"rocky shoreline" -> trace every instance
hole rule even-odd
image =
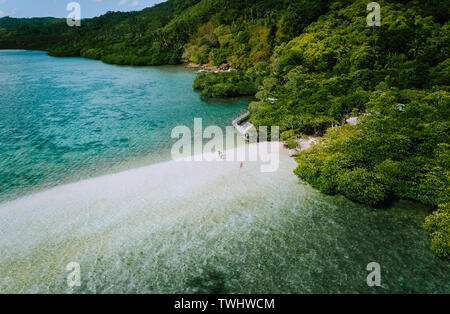
[[[215,66],[211,64],[199,64],[192,62],[188,60],[183,60],[185,61],[181,61],[185,64],[185,67],[193,69],[198,69],[199,71],[206,72],[228,72],[232,71],[231,65],[228,63],[224,63],[218,66]]]

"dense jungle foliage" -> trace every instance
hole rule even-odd
[[[381,26],[369,26],[366,21],[368,0],[259,0],[170,0],[142,11],[125,13],[110,12],[100,17],[81,21],[83,26],[70,28],[61,19],[0,19],[0,48],[19,48],[47,50],[52,56],[80,56],[117,64],[140,65],[175,64],[185,60],[200,64],[220,65],[225,62],[231,64],[233,71],[228,73],[201,73],[193,85],[207,97],[254,95],[256,99],[249,107],[251,122],[257,126],[278,125],[289,146],[295,148],[297,139],[309,135],[322,137],[319,143],[297,155],[298,167],[295,172],[300,178],[325,193],[343,195],[352,200],[375,207],[395,198],[413,199],[439,208],[426,220],[424,228],[432,237],[432,249],[441,257],[450,258],[450,160],[449,150],[450,104],[449,13],[450,1],[424,1],[378,0],[381,7]],[[350,117],[357,117],[358,124],[352,126],[344,122]]]

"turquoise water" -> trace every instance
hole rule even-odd
[[[205,125],[228,125],[248,103],[244,101],[201,101],[199,94],[191,90],[195,73],[180,66],[171,66],[144,68],[111,66],[97,61],[78,58],[53,58],[40,51],[0,51],[0,167],[2,174],[0,181],[0,200],[64,183],[119,170],[169,159],[169,153],[173,141],[170,137],[172,128],[178,125],[192,126],[194,117],[203,118]]]
[[[138,68],[112,66],[89,60],[66,58],[56,59],[39,52],[0,51],[0,140],[1,198],[10,198],[36,189],[40,192],[0,203],[0,293],[189,293],[193,292],[246,293],[449,293],[450,264],[434,255],[429,248],[429,241],[421,227],[431,209],[410,201],[399,201],[386,208],[372,208],[353,203],[340,196],[327,196],[299,182],[293,173],[296,163],[285,151],[281,151],[279,171],[262,173],[258,164],[218,162],[157,162],[168,158],[170,128],[179,124],[191,125],[193,117],[202,117],[209,123],[225,125],[246,106],[245,102],[202,102],[191,89],[193,73],[179,67]],[[368,287],[366,265],[377,261],[381,267],[381,287]],[[81,287],[68,287],[66,266],[73,262],[79,263],[81,271]],[[74,182],[92,176],[96,178]]]

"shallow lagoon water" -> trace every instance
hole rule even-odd
[[[204,102],[192,88],[194,72],[181,66],[141,67],[124,67],[107,65],[98,61],[79,58],[53,58],[40,51],[5,50],[0,52],[0,155],[0,167],[2,174],[0,181],[0,201],[60,184],[118,171],[129,168],[170,159],[170,149],[175,140],[171,139],[171,132],[174,127],[180,125],[192,126],[194,118],[202,118],[205,125],[230,125],[232,121],[249,103],[242,100],[221,100]]]
[[[283,150],[279,171],[261,174],[258,163],[246,163],[242,169],[239,162],[164,162],[56,187],[0,204],[0,292],[18,292],[107,293],[114,292],[145,293],[219,292],[240,293],[377,293],[420,292],[424,293],[449,292],[449,263],[434,256],[421,226],[430,209],[409,201],[399,201],[388,208],[378,209],[358,205],[341,197],[326,196],[299,182],[293,173],[296,162]],[[368,287],[366,265],[374,261],[381,265],[382,287]],[[81,267],[81,287],[68,288],[66,264],[77,261]],[[55,59],[66,63],[74,59]],[[90,65],[97,62],[86,60]]]

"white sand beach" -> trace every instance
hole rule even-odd
[[[268,209],[265,203],[272,192],[290,184],[295,185],[297,180],[292,172],[296,162],[289,157],[287,151],[280,148],[280,169],[272,173],[261,173],[260,162],[242,162],[226,162],[222,161],[206,162],[171,161],[66,185],[16,200],[0,204],[0,277],[7,291],[15,291],[19,287],[25,291],[43,291],[36,283],[50,283],[65,273],[65,265],[72,261],[82,261],[113,254],[119,249],[145,241],[149,234],[180,228],[184,224],[205,224],[226,222],[238,211],[253,213]],[[225,152],[227,154],[239,152],[242,148]]]

